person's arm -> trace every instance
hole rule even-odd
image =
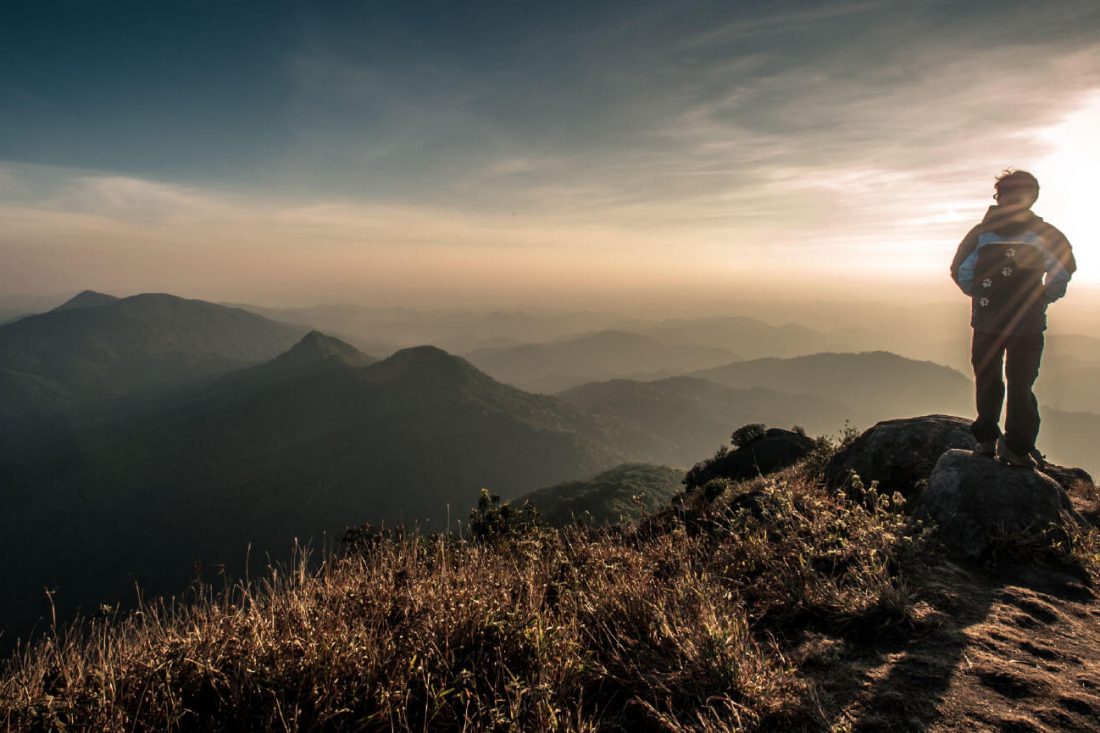
[[[1076,264],[1071,245],[1063,233],[1051,225],[1044,238],[1046,246],[1044,253],[1044,267],[1045,271],[1044,290],[1044,295],[1047,302],[1051,304],[1064,296],[1069,282],[1076,269]]]
[[[980,233],[980,225],[971,229],[960,243],[950,268],[951,277],[965,295],[971,295],[977,259],[978,242]]]

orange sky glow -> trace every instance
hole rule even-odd
[[[1091,11],[1076,3],[1048,12],[1025,65],[993,35],[975,42],[986,21],[945,2],[908,10],[926,29],[920,38],[880,5],[852,2],[827,12],[812,7],[757,17],[703,15],[671,34],[666,8],[609,19],[602,33],[577,34],[572,50],[584,59],[572,77],[552,62],[500,79],[481,65],[444,72],[403,56],[367,63],[348,50],[336,25],[280,59],[282,119],[270,123],[282,137],[227,175],[208,160],[245,154],[268,130],[232,131],[229,118],[182,151],[184,133],[139,140],[113,129],[86,145],[79,126],[40,139],[15,113],[1,121],[30,142],[0,155],[0,295],[69,293],[88,288],[119,294],[156,290],[215,300],[282,305],[345,302],[377,305],[615,307],[678,303],[711,312],[739,299],[887,298],[957,299],[946,270],[958,241],[991,201],[993,177],[1006,166],[1033,170],[1043,187],[1036,211],[1067,233],[1078,255],[1077,296],[1061,307],[1077,311],[1100,286],[1099,224],[1093,199],[1100,156],[1100,73],[1095,36],[1083,33]],[[822,30],[864,33],[864,57]],[[1005,10],[997,20],[1006,28],[1032,28],[1030,13]],[[604,34],[620,39],[621,58],[609,56]],[[103,82],[126,90],[116,71]],[[66,87],[54,101],[80,95]]]

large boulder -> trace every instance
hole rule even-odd
[[[826,467],[825,475],[828,486],[835,490],[845,486],[853,470],[865,485],[877,480],[881,489],[888,492],[896,491],[911,499],[921,484],[929,478],[938,460],[946,451],[954,449],[973,450],[978,445],[970,430],[970,422],[958,417],[942,415],[928,416],[890,420],[877,423],[836,454]],[[1072,490],[1076,484],[1092,485],[1094,479],[1081,468],[1069,468],[1052,464],[1043,464],[1040,469],[1067,490]]]
[[[859,475],[865,485],[877,480],[882,490],[890,492],[897,491],[907,497],[913,495],[919,484],[930,476],[940,456],[950,449],[973,450],[977,444],[970,430],[970,422],[957,417],[942,415],[889,420],[878,423],[863,433],[848,446],[836,454],[825,469],[826,482],[831,489],[843,488],[853,470]]]
[[[1054,479],[1039,471],[1004,466],[992,459],[976,455],[969,450],[953,449],[944,453],[937,462],[924,489],[915,500],[913,518],[937,524],[942,540],[951,550],[964,557],[974,559],[982,557],[993,547],[1009,541],[1026,545],[1052,531],[1057,536],[1087,525],[1074,509],[1066,492]]]
[[[696,466],[688,474],[684,481],[688,488],[702,486],[712,479],[721,478],[736,480],[744,480],[773,472],[791,465],[807,455],[814,448],[814,442],[803,433],[782,429],[772,428],[752,442],[726,454]]]

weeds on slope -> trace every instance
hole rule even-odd
[[[288,572],[273,570],[266,580],[176,606],[152,605],[119,619],[91,622],[22,650],[0,679],[0,725],[15,730],[124,731],[355,730],[496,730],[505,731],[668,730],[672,731],[817,729],[823,722],[814,690],[784,655],[794,637],[807,626],[879,628],[907,623],[906,567],[920,554],[923,539],[907,534],[898,500],[867,491],[857,499],[831,495],[796,469],[773,478],[717,486],[683,495],[672,508],[633,527],[552,532],[531,524],[522,532],[489,533],[477,539],[367,534],[355,552],[325,559],[314,571],[302,556]]]

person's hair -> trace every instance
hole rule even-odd
[[[999,201],[1006,196],[1022,193],[1029,194],[1032,204],[1039,197],[1039,184],[1035,176],[1026,171],[1013,169],[1005,169],[996,179],[995,186],[995,198]]]

